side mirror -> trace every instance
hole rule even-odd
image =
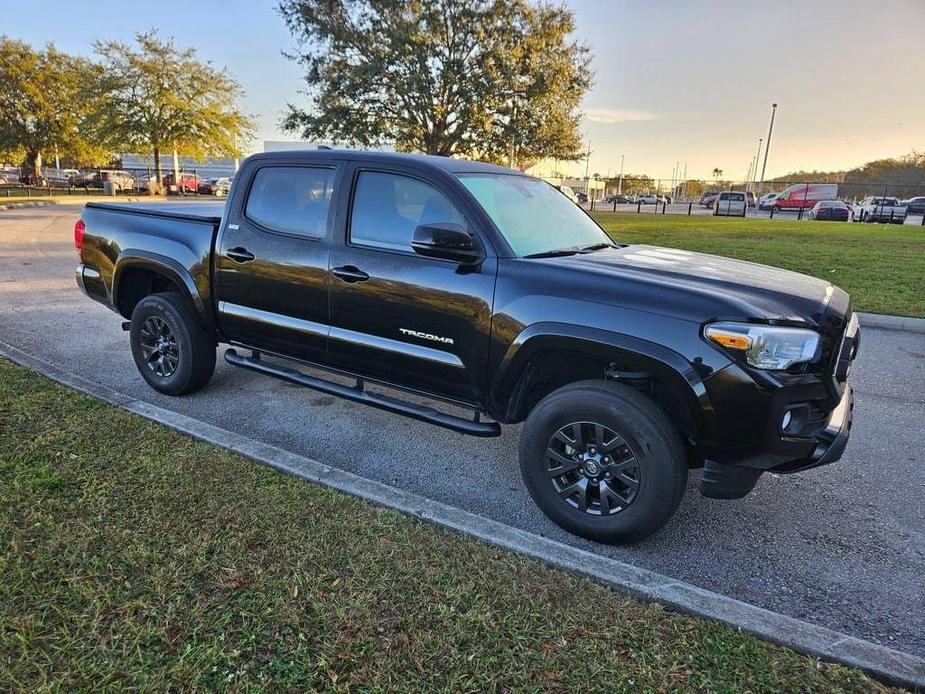
[[[431,223],[419,225],[414,232],[412,242],[412,247],[415,252],[423,256],[438,258],[464,264],[476,264],[485,257],[472,235],[465,230],[461,225],[453,223]]]

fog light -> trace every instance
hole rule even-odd
[[[790,410],[787,410],[784,415],[782,420],[781,429],[785,431],[787,430],[791,422],[792,418],[792,414]]]

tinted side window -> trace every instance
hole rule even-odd
[[[298,167],[263,167],[257,171],[246,203],[245,214],[248,219],[271,230],[313,238],[325,237],[327,228],[328,212],[333,191],[335,173],[333,169]]]
[[[410,177],[394,174],[367,171],[360,173],[354,195],[350,228],[350,240],[354,243],[395,250],[409,251],[414,230],[419,224],[434,223],[453,223],[466,226],[464,217],[447,197],[431,185]]]

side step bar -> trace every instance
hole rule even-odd
[[[238,354],[235,349],[229,348],[224,352],[225,361],[232,365],[274,377],[284,381],[316,390],[446,428],[465,434],[482,437],[493,437],[501,435],[500,425],[496,422],[481,422],[477,411],[474,420],[470,420],[438,411],[432,408],[403,401],[383,395],[366,391],[362,379],[357,379],[356,385],[352,387],[339,384],[302,373],[294,369],[268,364],[256,356],[246,357]]]

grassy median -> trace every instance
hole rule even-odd
[[[925,227],[911,225],[855,224],[827,222],[802,222],[780,219],[768,220],[662,214],[608,213],[594,214],[616,240],[627,243],[645,243],[727,256],[780,267],[815,276],[836,284],[851,293],[855,309],[868,312],[925,317]]]
[[[685,616],[617,594],[601,586],[338,493],[284,475],[73,392],[5,360],[0,364],[0,691],[163,689],[304,690],[390,689],[428,691],[581,690],[635,691],[679,688],[722,691],[887,691],[854,669],[824,663],[760,641],[725,626]]]

